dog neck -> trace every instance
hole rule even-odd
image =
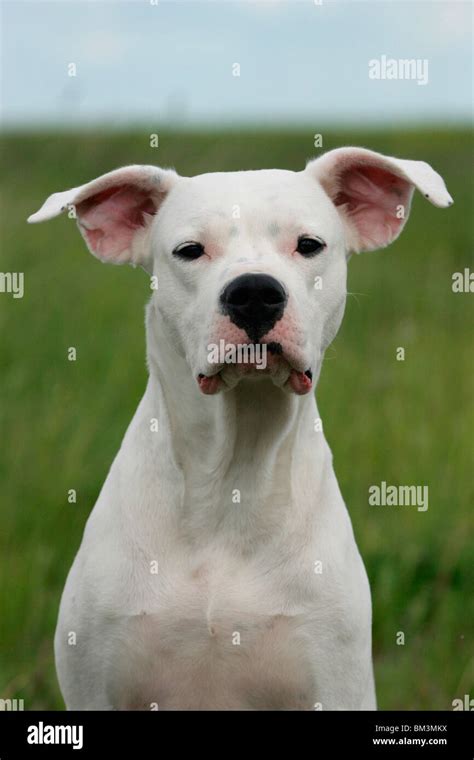
[[[183,529],[191,535],[198,533],[209,535],[221,530],[241,541],[249,541],[249,546],[258,541],[259,527],[268,536],[274,523],[275,529],[282,530],[288,513],[303,501],[295,498],[294,489],[309,486],[308,480],[320,477],[327,447],[321,432],[314,423],[319,419],[314,395],[296,396],[276,387],[269,379],[243,380],[233,389],[211,396],[202,395],[186,361],[170,343],[152,306],[147,315],[147,350],[150,378],[147,393],[146,414],[156,418],[159,425],[164,426],[169,449],[167,454],[181,478],[182,492],[179,510]]]

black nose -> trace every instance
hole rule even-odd
[[[276,279],[267,274],[242,274],[229,283],[225,288],[220,297],[222,312],[230,317],[231,321],[239,327],[245,330],[250,339],[254,342],[258,342],[275,324],[282,317],[287,300],[284,288]]]

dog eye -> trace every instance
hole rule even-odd
[[[322,251],[327,245],[321,240],[317,238],[313,238],[305,236],[301,236],[298,240],[298,244],[296,250],[304,256],[308,258],[314,256]]]
[[[186,242],[177,246],[173,251],[173,255],[186,260],[192,260],[196,259],[200,257],[204,254],[204,247],[200,243],[192,242]]]

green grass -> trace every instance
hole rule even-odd
[[[387,154],[429,161],[445,178],[456,203],[453,208],[442,212],[417,196],[404,234],[389,250],[353,258],[350,263],[349,298],[344,322],[337,340],[328,351],[317,395],[327,437],[333,449],[335,467],[371,581],[374,611],[374,657],[380,709],[451,709],[452,700],[470,691],[474,677],[472,658],[472,515],[472,345],[473,295],[451,293],[451,274],[470,266],[472,245],[470,166],[473,150],[467,130],[392,130],[374,133],[325,132],[325,149],[358,143]],[[285,133],[240,131],[211,134],[160,133],[160,148],[149,148],[149,132],[138,133],[18,134],[4,137],[1,270],[25,272],[25,296],[21,301],[0,293],[1,486],[0,545],[0,697],[24,698],[26,709],[61,709],[63,705],[55,677],[52,642],[61,591],[87,518],[146,383],[143,310],[150,291],[143,272],[124,267],[106,267],[88,255],[74,224],[66,218],[31,228],[24,221],[51,192],[77,185],[117,166],[134,162],[175,166],[180,173],[271,167],[299,169],[314,154],[312,130]],[[383,480],[395,484],[429,485],[429,510],[368,506],[368,487]],[[66,361],[67,346],[77,347],[78,361]],[[405,347],[406,361],[395,361],[396,347]],[[68,504],[67,491],[76,488],[78,504]],[[396,645],[397,631],[405,632],[405,646]]]

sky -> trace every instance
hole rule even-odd
[[[179,126],[259,124],[263,125],[323,123],[466,122],[472,117],[472,4],[463,0],[268,0],[128,0],[1,0],[1,116],[4,126],[71,125],[102,125],[121,128],[130,124],[157,122]],[[386,58],[395,60],[394,78],[370,78]],[[397,62],[401,59],[417,60],[418,75],[408,80]]]

